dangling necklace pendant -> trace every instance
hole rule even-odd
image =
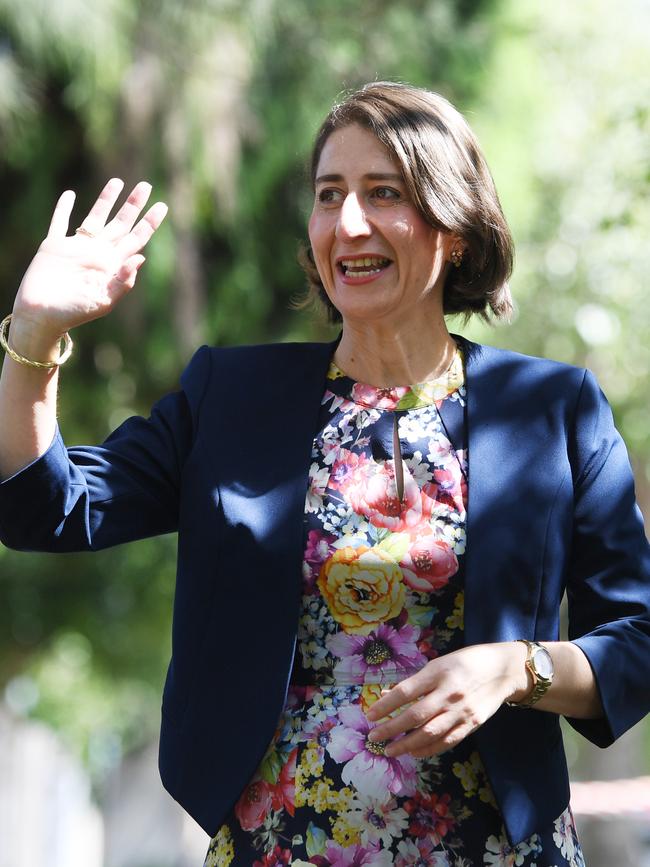
[[[397,413],[393,411],[393,461],[397,494],[400,503],[404,504],[404,469],[399,436],[399,422]]]

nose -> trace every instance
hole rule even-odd
[[[356,193],[351,192],[345,197],[340,210],[335,233],[337,237],[342,240],[348,240],[360,237],[369,236],[371,232],[371,228],[368,221],[366,213]]]

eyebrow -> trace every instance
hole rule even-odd
[[[366,180],[373,180],[377,181],[386,180],[401,182],[404,180],[402,175],[398,173],[373,172],[364,174],[363,177]],[[315,182],[316,184],[326,182],[340,182],[344,180],[343,175],[334,173],[335,174],[326,174],[316,177]]]

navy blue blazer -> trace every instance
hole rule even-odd
[[[99,447],[65,448],[58,433],[46,455],[0,485],[0,538],[6,546],[28,550],[65,551],[99,549],[138,538],[178,530],[179,543],[171,660],[163,695],[160,764],[163,785],[212,836],[252,775],[273,735],[283,705],[296,640],[303,547],[303,515],[311,448],[333,344],[283,344],[225,349],[200,348],[181,377],[182,390],[161,399],[148,419],[130,418]],[[650,556],[625,448],[613,425],[610,408],[589,371],[465,342],[468,410],[469,483],[465,607],[466,644],[518,639],[557,640],[561,599],[567,591],[570,638],[582,648],[594,670],[605,713],[603,720],[570,722],[594,743],[605,747],[650,710]],[[569,787],[558,717],[552,713],[503,707],[472,736],[487,770],[511,842],[515,844],[558,816],[569,802]]]

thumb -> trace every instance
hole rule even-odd
[[[133,288],[137,277],[137,273],[146,260],[144,256],[140,254],[135,254],[127,259],[119,269],[110,282],[108,287],[110,292],[113,296],[118,297]]]
[[[136,254],[129,258],[125,263],[125,267],[128,267],[129,270],[134,270],[137,272],[142,266],[146,260],[145,256],[141,254]]]

